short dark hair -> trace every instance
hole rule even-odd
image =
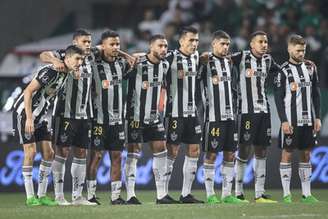
[[[73,39],[76,39],[77,37],[84,36],[91,36],[91,33],[88,31],[84,29],[78,29],[74,32],[73,37]]]
[[[156,35],[152,35],[149,40],[149,44],[150,44],[159,39],[164,40],[166,39],[164,35],[160,34],[154,34]]]
[[[102,43],[105,39],[109,38],[112,38],[119,37],[119,35],[116,31],[108,29],[109,30],[104,31],[101,36],[101,41]]]
[[[198,32],[198,31],[195,27],[189,26],[185,26],[181,28],[179,32],[179,38],[181,38],[188,33],[190,33],[197,34]]]
[[[296,45],[306,45],[306,41],[301,35],[295,34],[291,34],[293,35],[289,36],[287,43],[289,44]]]
[[[72,56],[70,55],[76,54],[83,55],[84,53],[82,49],[75,45],[72,45],[68,46],[65,50],[65,56]]]
[[[262,35],[267,36],[267,33],[263,31],[259,30],[254,32],[250,35],[250,41],[254,40],[252,39],[259,35]]]
[[[231,37],[230,38],[229,34],[222,30],[218,30],[214,32],[212,36],[213,41],[214,39],[218,39],[217,40],[224,38],[222,39],[229,39],[230,41]]]

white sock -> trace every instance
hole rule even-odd
[[[245,170],[247,164],[247,160],[240,159],[239,157],[236,158],[235,167],[236,176],[235,183],[235,195],[238,196],[244,194],[243,185],[243,181]]]
[[[114,181],[112,182],[111,183],[111,200],[114,201],[120,197],[121,190],[122,186],[122,182],[120,181]]]
[[[55,197],[57,198],[64,197],[64,182],[65,170],[65,166],[66,158],[56,155],[52,165],[54,188]]]
[[[41,160],[41,163],[39,169],[39,175],[38,190],[37,194],[39,198],[42,197],[44,197],[46,195],[48,183],[48,176],[50,175],[51,169],[52,161],[49,161]]]
[[[291,179],[292,171],[291,163],[280,163],[280,171],[281,181],[283,189],[283,197],[290,195],[290,183]]]
[[[165,175],[166,175],[165,184],[165,193],[168,194],[169,186],[169,184],[173,170],[173,166],[175,161],[175,159],[170,157],[167,157],[167,171]]]
[[[214,186],[214,181],[215,171],[214,164],[212,164],[204,163],[204,168],[205,186],[207,198],[212,195],[215,195]]]
[[[126,184],[127,196],[127,200],[128,200],[132,197],[136,196],[135,193],[135,180],[137,167],[137,163],[138,159],[140,156],[140,154],[136,153],[128,153],[127,156],[125,170],[126,178],[125,176]]]
[[[161,152],[153,154],[153,162],[152,164],[155,181],[157,193],[157,199],[161,199],[167,194],[165,191],[165,187],[166,177],[167,169],[166,171],[167,166],[166,161],[167,163],[167,152],[166,150]]]
[[[255,182],[255,198],[258,198],[262,196],[265,192],[264,185],[265,187],[266,169],[266,158],[256,158],[255,156],[253,168],[254,172]]]
[[[311,180],[312,168],[311,163],[299,163],[299,176],[301,181],[302,193],[305,197],[310,196],[311,194]]]
[[[84,184],[86,173],[86,158],[78,158],[74,157],[72,163],[71,167],[72,183],[72,200],[74,200],[79,197],[82,196],[82,192]]]
[[[95,195],[96,191],[97,181],[95,180],[86,180],[87,186],[87,196],[88,200],[93,199],[91,198],[96,197],[96,193]]]
[[[34,189],[32,177],[32,173],[33,167],[31,166],[23,166],[22,168],[22,172],[24,180],[25,189],[27,198],[30,198],[34,196]]]
[[[189,194],[191,194],[191,189],[195,176],[197,170],[197,166],[198,158],[193,158],[186,156],[185,157],[183,168],[183,181],[182,194],[181,192],[182,197],[186,197]]]
[[[222,193],[221,197],[223,198],[231,195],[232,185],[234,174],[234,163],[232,162],[223,161],[222,165],[221,166],[222,184]]]

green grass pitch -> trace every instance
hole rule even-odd
[[[155,191],[137,191],[137,196],[144,204],[140,206],[133,206],[129,205],[123,206],[111,206],[109,203],[109,192],[98,192],[102,205],[98,206],[87,206],[47,207],[43,206],[31,207],[25,207],[25,193],[0,193],[0,218],[3,219],[60,219],[70,218],[75,219],[99,219],[103,218],[112,219],[151,219],[155,218],[164,219],[171,219],[175,218],[182,219],[186,219],[197,218],[201,219],[214,218],[234,219],[239,218],[246,219],[253,218],[257,219],[268,218],[284,218],[288,219],[293,218],[297,219],[310,218],[321,219],[328,218],[328,190],[313,190],[312,194],[318,198],[320,202],[316,204],[304,204],[300,203],[300,190],[292,190],[294,203],[290,204],[285,204],[281,203],[275,204],[256,204],[252,201],[250,204],[236,205],[223,204],[211,205],[206,204],[188,205],[157,205],[154,203],[155,197]],[[273,199],[281,201],[282,190],[271,190],[266,193],[271,194]],[[205,191],[200,190],[192,192],[196,197],[205,200]],[[253,197],[253,192],[249,189],[245,195],[250,199]],[[177,191],[171,193],[174,198],[179,198],[179,192]],[[66,198],[70,199],[70,194],[66,192]]]

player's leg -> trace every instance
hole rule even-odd
[[[33,175],[32,170],[33,172],[33,163],[36,153],[36,144],[34,143],[25,143],[27,144],[23,144],[24,155],[24,159],[22,168],[22,172],[23,176],[25,189],[26,193],[26,204],[29,206],[36,206],[41,205],[41,204],[37,198],[35,197],[33,181],[32,177]]]
[[[284,148],[282,151],[280,165],[280,171],[281,181],[283,189],[283,202],[286,203],[290,203],[292,202],[292,198],[290,190],[290,184],[292,172],[292,157],[293,149],[291,148],[284,147]]]
[[[96,195],[97,179],[96,181],[97,171],[98,167],[102,159],[103,155],[103,150],[98,150],[94,148],[91,148],[87,150],[89,155],[88,154],[89,159],[87,163],[86,184],[87,182],[87,198],[89,202],[93,202],[97,204],[98,205],[100,205],[100,203],[97,198]]]
[[[169,184],[172,174],[175,160],[178,155],[179,150],[181,141],[181,134],[182,128],[181,119],[175,118],[167,118],[167,122],[166,126],[167,132],[167,139],[166,143],[167,151],[167,168],[166,166],[167,173],[166,171],[165,192],[167,194],[169,194]]]
[[[87,167],[86,179],[87,187],[87,198],[89,202],[93,202],[99,205],[101,205],[96,196],[97,179],[96,181],[97,171],[98,167],[102,159],[104,150],[104,142],[107,130],[102,124],[93,123],[92,125],[91,136],[91,143],[90,148],[87,149],[88,156]]]
[[[257,127],[256,126],[253,121],[252,115],[248,114],[241,114],[239,117],[240,122],[239,131],[239,139],[238,152],[236,157],[235,168],[236,173],[235,184],[235,194],[238,199],[242,200],[246,200],[244,195],[243,182],[245,171],[249,157],[250,156],[252,147],[251,147],[254,137],[253,131],[253,127]]]
[[[220,203],[220,201],[217,197],[214,190],[214,186],[215,170],[215,164],[216,156],[217,156],[216,152],[211,152],[207,151],[209,152],[205,152],[204,167],[205,188],[206,189],[207,203],[210,204],[215,204]]]
[[[86,151],[90,144],[91,136],[91,125],[88,120],[71,120],[71,128],[72,126],[71,134],[73,150],[73,158],[71,167],[72,183],[72,205],[96,205],[98,203],[90,202],[82,196],[83,187],[85,183],[86,173]]]
[[[54,157],[54,152],[52,147],[51,146],[51,142],[47,140],[43,141],[40,141],[40,145],[42,157],[41,163],[39,169],[39,175],[38,190],[37,194],[40,201],[42,205],[51,206],[55,206],[59,204],[55,201],[54,201],[47,196],[46,195],[48,183],[48,178],[51,172],[51,168]]]
[[[299,141],[298,142],[298,149],[300,150],[299,175],[301,181],[302,193],[302,200],[300,200],[304,203],[314,203],[318,202],[318,198],[317,200],[311,193],[311,184],[312,166],[310,161],[311,155],[311,150],[315,145],[316,140],[313,133],[313,127],[297,127],[297,129],[301,129],[300,133],[298,137]]]
[[[207,203],[210,204],[215,204],[220,203],[220,201],[216,195],[214,189],[215,167],[215,163],[217,155],[217,154],[220,150],[220,127],[217,127],[215,122],[205,122],[204,127],[202,147],[203,152],[205,153],[204,158],[204,168],[205,186],[207,199]]]
[[[204,203],[204,202],[195,198],[191,195],[191,189],[197,170],[197,165],[200,153],[200,147],[199,145],[201,141],[201,127],[198,121],[198,118],[192,118],[184,119],[183,129],[182,136],[182,142],[187,144],[187,151],[185,157],[183,168],[183,183],[182,192],[179,200],[183,203]]]
[[[264,113],[256,115],[256,119],[258,128],[255,133],[254,146],[254,154],[255,158],[254,161],[253,166],[255,181],[255,199],[256,203],[277,203],[277,201],[271,200],[269,195],[266,195],[265,192],[266,166],[267,150],[268,146],[270,146],[271,142],[271,123],[270,114]]]
[[[140,157],[141,145],[142,144],[136,143],[128,143],[127,148],[127,157],[125,167],[126,180],[127,200],[127,204],[141,204],[141,202],[136,198],[135,189],[135,179],[137,171],[137,162]]]
[[[120,195],[121,193],[122,186],[121,175],[121,157],[122,153],[121,150],[113,150],[108,153],[110,153],[111,165],[111,204],[114,205],[119,205],[126,204],[126,201],[122,199]],[[120,148],[123,149],[123,147]]]
[[[53,140],[55,147],[55,155],[54,160],[52,164],[52,168],[54,187],[55,199],[59,205],[70,205],[71,203],[67,201],[64,197],[64,183],[66,168],[66,160],[70,152],[69,142],[70,140],[68,137],[69,126],[69,121],[64,120],[62,117],[54,117],[52,121],[53,133]]]

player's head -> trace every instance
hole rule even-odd
[[[158,34],[151,36],[151,37],[149,41],[149,49],[151,54],[159,60],[161,60],[165,58],[167,53],[168,48],[168,44],[166,39],[164,35]]]
[[[222,57],[227,55],[229,51],[229,48],[231,40],[229,34],[222,30],[218,30],[213,33],[212,43],[213,53],[218,56]]]
[[[305,56],[306,48],[306,43],[305,39],[301,36],[296,34],[292,34],[288,39],[288,52],[291,60],[292,59],[298,63],[303,61]]]
[[[255,31],[257,32],[253,32],[250,37],[250,47],[252,52],[255,56],[259,56],[260,57],[268,52],[268,39],[267,34],[263,31]]]
[[[82,65],[83,60],[84,56],[84,52],[82,49],[75,45],[71,45],[67,47],[65,51],[65,57],[64,62],[68,70],[78,71],[80,66]]]
[[[75,45],[82,49],[84,52],[84,54],[89,55],[91,50],[91,33],[84,29],[78,29],[74,32],[73,37],[73,45]]]
[[[120,47],[120,41],[119,34],[115,31],[111,30],[107,30],[101,34],[101,46],[104,52],[105,56],[116,57],[118,56]]]
[[[186,54],[186,55],[190,55],[194,53],[197,49],[199,41],[198,30],[195,28],[191,26],[186,26],[188,27],[182,27],[181,31],[180,29],[179,37],[180,51]]]

